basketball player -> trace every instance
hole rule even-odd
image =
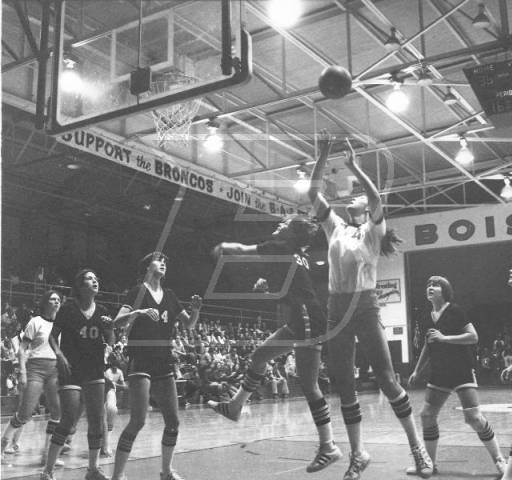
[[[174,357],[171,350],[171,341],[175,334],[175,321],[181,321],[186,329],[193,329],[198,319],[203,299],[196,295],[191,298],[191,315],[184,309],[171,289],[163,288],[161,283],[166,274],[168,257],[160,252],[152,252],[140,260],[144,281],[130,290],[125,303],[120,309],[115,321],[118,326],[129,326],[128,344],[130,359],[128,378],[130,402],[130,421],[120,436],[115,456],[115,464],[112,480],[121,480],[124,476],[125,467],[134,442],[138,433],[144,425],[149,405],[150,396],[155,400],[162,413],[165,424],[162,439],[161,480],[180,480],[181,478],[171,467],[175,447],[177,442],[179,422],[178,415],[178,398],[174,374]]]
[[[18,353],[20,371],[19,384],[23,388],[20,398],[20,403],[17,411],[11,419],[2,437],[1,446],[3,454],[6,447],[23,425],[31,420],[32,414],[39,401],[40,397],[44,390],[47,406],[50,412],[50,417],[46,429],[46,442],[43,449],[42,466],[46,464],[46,454],[50,439],[60,418],[60,409],[58,393],[57,366],[56,356],[48,341],[52,329],[54,320],[61,305],[61,297],[56,291],[50,290],[43,294],[39,303],[40,315],[32,318],[28,323],[25,329]],[[56,466],[62,466],[63,462],[57,459]]]
[[[498,441],[491,426],[480,410],[477,392],[477,384],[473,368],[474,362],[474,352],[472,346],[478,342],[478,335],[472,324],[468,321],[462,309],[457,304],[452,303],[453,291],[451,284],[445,277],[433,276],[427,282],[426,295],[432,306],[426,339],[416,367],[408,380],[412,385],[430,362],[431,372],[425,395],[425,404],[421,413],[424,440],[428,452],[434,464],[434,471],[438,471],[435,464],[439,434],[437,419],[440,411],[452,391],[456,392],[461,403],[465,420],[476,432],[488,451],[500,475],[504,473],[506,463],[500,452]]]
[[[295,215],[282,221],[272,235],[271,239],[256,245],[246,245],[238,243],[220,243],[214,250],[214,255],[241,255],[280,256],[286,258],[286,263],[279,257],[274,263],[267,262],[263,264],[268,271],[266,275],[271,293],[281,290],[281,285],[272,285],[273,277],[280,279],[286,277],[291,267],[295,270],[289,287],[284,297],[277,300],[277,312],[284,326],[278,329],[259,346],[255,350],[251,357],[251,366],[244,378],[238,391],[230,402],[209,402],[210,406],[217,412],[234,421],[240,418],[242,407],[263,379],[267,362],[274,358],[292,351],[294,340],[304,340],[310,336],[312,344],[295,348],[297,373],[319,435],[320,446],[314,459],[307,467],[308,472],[319,471],[341,458],[341,453],[338,447],[334,444],[333,439],[329,408],[318,385],[318,377],[322,347],[313,340],[325,333],[326,319],[317,299],[309,273],[309,264],[308,257],[303,251],[317,231],[317,225],[305,216]],[[306,330],[306,322],[310,324],[310,332]]]
[[[347,166],[364,188],[366,196],[354,198],[347,207],[348,223],[334,212],[320,191],[323,174],[333,138],[327,132],[323,132],[319,142],[320,154],[312,174],[309,196],[328,239],[329,283],[328,322],[328,367],[332,386],[340,395],[342,413],[351,447],[350,464],[343,480],[357,480],[370,461],[370,456],[364,448],[361,433],[361,411],[355,388],[354,367],[356,334],[377,378],[379,386],[390,402],[407,435],[418,473],[424,478],[432,476],[432,463],[417,433],[408,396],[396,379],[384,330],[380,321],[377,296],[375,291],[377,263],[381,254],[389,255],[395,251],[395,245],[401,241],[391,230],[387,231],[381,202],[378,191],[369,178],[355,162],[355,151],[348,152]]]
[[[69,300],[59,311],[53,326],[50,338],[50,344],[56,353],[59,376],[61,412],[61,418],[52,436],[45,467],[40,477],[41,480],[54,480],[53,471],[57,457],[67,438],[74,429],[81,411],[80,403],[82,399],[87,413],[88,430],[87,435],[89,450],[89,465],[85,478],[89,480],[108,480],[99,467],[99,458],[103,427],[104,371],[104,343],[113,344],[112,320],[106,309],[94,301],[99,289],[99,283],[95,272],[89,269],[83,269],[78,272],[73,281],[73,300]],[[60,347],[56,341],[60,335]]]

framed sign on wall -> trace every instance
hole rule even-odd
[[[378,296],[379,304],[396,303],[401,303],[401,294],[400,279],[385,279],[383,280],[377,280],[376,287],[376,291]]]

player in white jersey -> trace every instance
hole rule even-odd
[[[433,465],[417,433],[407,392],[400,385],[396,379],[384,330],[380,321],[377,297],[375,290],[378,258],[382,254],[392,254],[395,250],[395,245],[401,241],[392,230],[387,230],[379,193],[369,178],[355,162],[355,153],[350,146],[347,159],[347,165],[364,189],[366,196],[354,198],[347,207],[348,223],[334,212],[320,191],[323,174],[333,138],[325,131],[319,141],[320,154],[312,174],[309,195],[317,216],[323,227],[328,241],[329,279],[328,323],[328,345],[329,373],[333,387],[340,397],[342,412],[351,448],[351,461],[343,480],[357,480],[370,461],[370,456],[364,448],[361,433],[361,412],[355,388],[354,367],[356,336],[377,378],[380,388],[389,400],[407,435],[418,473],[425,479],[432,475]]]

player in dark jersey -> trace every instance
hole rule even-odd
[[[59,376],[61,412],[61,418],[52,436],[45,467],[40,480],[54,480],[53,471],[57,457],[67,437],[75,427],[81,410],[80,405],[83,398],[87,414],[88,430],[87,434],[89,449],[89,467],[85,476],[86,480],[107,480],[98,463],[102,438],[103,423],[104,375],[104,343],[113,343],[112,320],[103,306],[95,303],[95,298],[100,288],[96,274],[91,269],[83,269],[75,276],[73,284],[73,300],[69,300],[59,311],[55,320],[50,338],[50,344],[56,353]],[[60,335],[60,347],[57,343]]]
[[[434,464],[434,471],[437,470],[435,463],[439,432],[437,416],[453,390],[459,396],[465,420],[476,432],[488,451],[500,474],[504,473],[506,463],[501,454],[498,442],[491,426],[480,410],[475,376],[473,368],[474,362],[474,352],[473,347],[478,341],[478,335],[472,324],[468,321],[463,310],[457,304],[452,303],[453,291],[451,284],[445,277],[433,276],[427,282],[426,295],[433,308],[427,321],[426,340],[415,369],[409,379],[410,384],[414,383],[429,364],[431,372],[427,386],[424,405],[421,416],[425,446]],[[408,470],[408,473],[415,473],[415,470]]]
[[[294,347],[294,342],[299,341],[295,349],[298,376],[319,434],[320,447],[315,458],[307,467],[308,472],[320,471],[341,457],[341,452],[333,441],[332,430],[328,405],[318,385],[318,377],[321,355],[321,346],[318,340],[326,331],[326,318],[317,299],[309,273],[309,263],[307,255],[303,251],[317,231],[317,225],[304,215],[297,215],[288,218],[281,222],[268,241],[256,245],[245,245],[237,243],[220,243],[214,250],[214,255],[258,255],[262,257],[265,276],[269,284],[269,295],[277,298],[277,312],[284,325],[277,330],[254,351],[251,357],[251,366],[245,376],[238,391],[230,402],[218,402],[210,401],[209,405],[217,412],[234,421],[240,418],[242,407],[263,379],[267,362],[274,358],[291,351]]]
[[[178,398],[174,374],[174,357],[171,350],[171,342],[175,332],[175,322],[180,320],[187,329],[193,328],[198,320],[202,302],[200,296],[194,295],[191,300],[191,315],[184,309],[171,289],[161,287],[161,282],[167,271],[167,256],[159,252],[152,252],[141,260],[144,281],[129,292],[125,304],[121,308],[115,320],[116,325],[129,325],[128,345],[130,360],[128,377],[130,400],[130,421],[120,436],[115,456],[115,464],[112,480],[121,480],[124,476],[124,470],[136,436],[144,424],[149,405],[150,396],[155,400],[162,413],[165,424],[162,440],[161,480],[177,480],[181,478],[171,467],[174,449],[177,441],[179,421],[178,416]]]

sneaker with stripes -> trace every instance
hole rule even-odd
[[[230,402],[214,402],[216,401],[208,401],[208,406],[216,412],[233,421],[238,421],[241,415],[241,411],[234,411]]]
[[[309,473],[316,472],[322,470],[338,460],[343,456],[339,448],[335,445],[329,450],[319,448],[315,457],[311,463],[307,466],[306,471]]]

